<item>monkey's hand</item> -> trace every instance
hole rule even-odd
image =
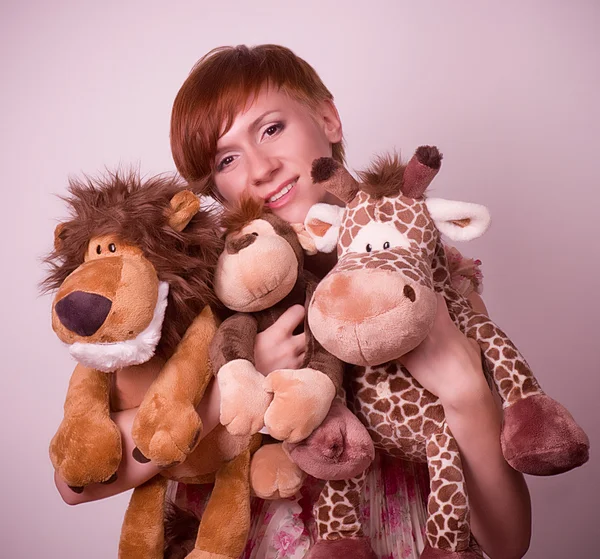
[[[251,362],[243,359],[237,359],[227,363],[221,367],[217,375],[221,397],[220,421],[232,435],[248,435],[256,433],[263,428],[265,413],[272,399],[272,395],[265,390],[265,378],[254,366]]]
[[[277,370],[268,375],[265,380],[267,391],[273,394],[273,399],[264,416],[264,421],[270,435],[277,439],[293,443],[301,441],[307,437],[319,426],[326,416],[336,393],[336,389],[331,379],[316,369],[305,368],[296,370],[288,369]]]

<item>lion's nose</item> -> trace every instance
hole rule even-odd
[[[56,303],[55,307],[55,311],[59,319],[64,326],[71,331],[81,336],[91,336],[101,327],[109,313],[112,305],[112,301],[101,295],[79,291],[74,291]]]

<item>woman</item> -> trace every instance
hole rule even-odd
[[[198,62],[180,90],[173,106],[171,129],[172,151],[178,170],[187,181],[203,181],[207,192],[225,204],[235,202],[244,191],[264,200],[274,213],[290,222],[303,222],[308,209],[316,202],[336,202],[309,178],[312,160],[328,155],[343,163],[342,125],[331,95],[311,66],[284,47],[269,45],[215,49]],[[428,339],[402,359],[405,366],[422,385],[441,399],[449,425],[460,446],[471,507],[471,531],[481,547],[491,558],[521,558],[528,548],[531,528],[530,500],[524,478],[505,462],[500,447],[501,414],[482,374],[479,350],[459,332],[450,319],[446,308],[442,306]],[[418,556],[424,512],[419,480],[425,476],[419,468],[387,460],[374,463],[367,487],[372,517],[365,528],[379,554],[386,557]],[[256,368],[266,375],[274,369],[299,367],[303,358],[304,334],[293,335],[294,330],[304,319],[303,307],[292,307],[273,326],[259,335],[255,348]],[[55,482],[65,500],[73,504],[105,497],[142,483],[157,472],[152,464],[136,464],[130,457],[133,444],[129,433],[135,409],[114,417],[124,436],[124,459],[113,486],[88,486],[80,496],[72,493],[58,477]],[[246,556],[263,557],[302,556],[308,541],[303,530],[296,551],[279,555],[272,540],[282,535],[273,522],[287,516],[291,523],[299,521],[298,503],[279,502],[268,505],[254,503],[254,526]],[[199,407],[206,435],[218,422],[219,396],[215,382]],[[329,257],[309,257],[307,266],[322,276],[333,263]],[[202,504],[202,495],[180,489],[178,502]],[[474,292],[469,297],[475,308],[486,310],[480,298]],[[392,521],[389,515],[400,509],[408,513],[406,517]],[[407,486],[402,493],[397,486],[399,479]],[[459,266],[469,266],[453,253]],[[450,386],[444,381],[449,375],[455,380]],[[310,487],[304,495],[310,501]]]

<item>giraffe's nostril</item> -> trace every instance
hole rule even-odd
[[[408,298],[413,303],[416,299],[416,294],[414,290],[411,286],[407,285],[405,285],[403,291],[404,296]]]

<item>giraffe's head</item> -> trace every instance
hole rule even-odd
[[[305,228],[314,239],[318,250],[329,252],[337,247],[338,263],[319,285],[310,304],[308,317],[311,329],[318,341],[329,351],[346,362],[361,365],[375,365],[398,358],[418,345],[430,331],[437,308],[437,300],[435,295],[433,263],[441,231],[453,240],[470,240],[484,233],[489,223],[489,213],[484,206],[431,198],[425,199],[424,192],[440,168],[442,156],[436,147],[421,146],[407,165],[403,165],[396,156],[380,158],[370,169],[360,174],[360,182],[339,164],[328,158],[317,160],[313,166],[313,180],[324,184],[327,190],[346,203],[346,208],[320,203],[312,207],[305,220]]]

